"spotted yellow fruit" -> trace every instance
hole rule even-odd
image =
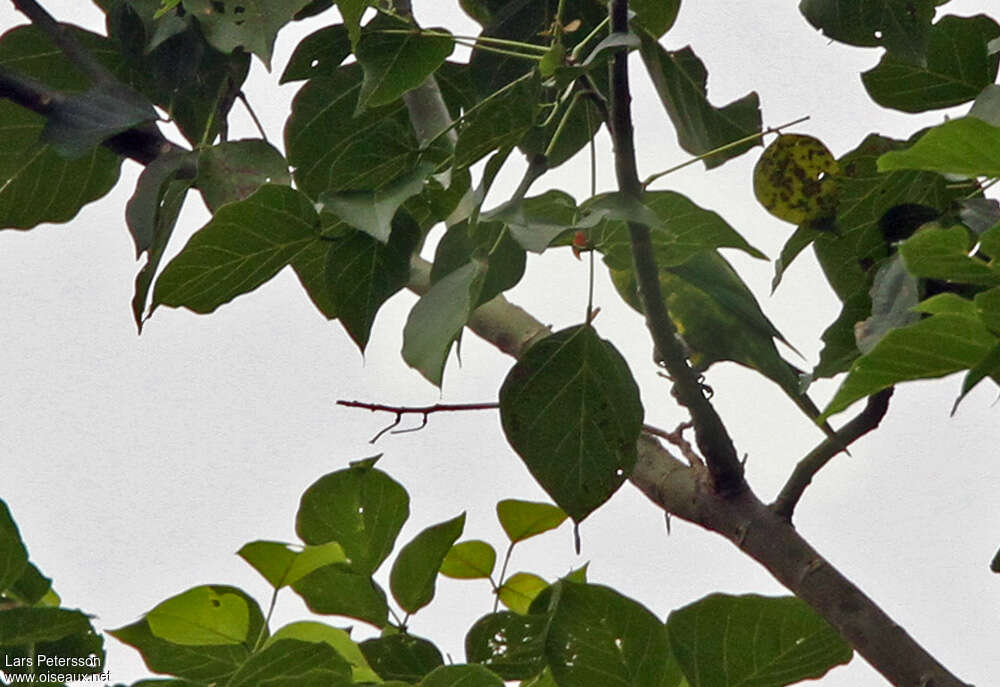
[[[840,166],[825,145],[817,139],[806,135],[786,134],[780,136],[764,150],[754,169],[754,192],[759,202],[773,215],[785,221],[798,225],[806,224],[819,228],[831,225],[836,213],[838,198],[838,184],[836,178]]]

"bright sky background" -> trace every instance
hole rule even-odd
[[[381,467],[409,488],[412,515],[399,544],[428,525],[469,511],[464,537],[506,544],[492,509],[500,498],[545,499],[505,441],[495,412],[432,416],[424,431],[367,441],[392,418],[335,407],[338,398],[397,404],[492,401],[512,361],[471,335],[464,337],[461,367],[452,359],[440,393],[400,359],[401,323],[416,297],[401,293],[381,311],[364,359],[337,323],[328,323],[313,309],[290,271],[207,317],[162,308],[137,338],[129,306],[137,264],[122,214],[139,168],[129,162],[114,193],[83,210],[70,224],[0,235],[0,386],[5,410],[0,418],[0,495],[10,506],[35,563],[53,579],[65,605],[91,612],[102,629],[129,624],[160,601],[198,583],[239,585],[266,606],[271,588],[233,553],[251,539],[295,540],[294,517],[300,495],[317,477],[382,451]],[[1000,673],[1000,579],[987,568],[998,545],[995,389],[983,385],[949,418],[961,377],[899,387],[882,427],[820,473],[796,513],[797,526],[810,542],[963,680],[986,686]],[[838,157],[874,131],[900,138],[966,109],[912,116],[881,109],[865,96],[858,74],[876,63],[881,52],[829,43],[803,20],[791,1],[687,2],[664,44],[674,50],[690,43],[709,69],[709,97],[720,106],[754,89],[759,92],[766,126],[812,116],[795,130],[820,137]],[[612,585],[661,615],[713,592],[782,594],[783,588],[724,539],[677,520],[667,537],[662,514],[627,484],[608,505],[582,523],[583,555],[576,557],[569,525],[522,546],[512,566],[554,578],[590,560],[590,581]],[[723,364],[707,375],[760,498],[771,500],[797,461],[822,437],[774,385],[735,365]],[[810,253],[798,259],[775,296],[767,296],[773,265],[727,253],[760,298],[766,312],[813,365],[819,353],[819,336],[839,310]],[[760,148],[708,173],[698,164],[659,182],[718,212],[768,255],[774,257],[793,228],[768,216],[753,200],[750,176]],[[622,305],[599,268],[597,329],[623,351],[640,383],[649,423],[671,429],[684,419],[651,361],[651,346],[639,317]],[[527,277],[508,297],[557,329],[581,322],[586,304],[587,265],[561,253],[530,260]],[[493,603],[486,583],[440,580],[436,601],[410,621],[412,632],[432,639],[457,662],[464,662],[463,631]],[[276,85],[297,39],[336,18],[331,12],[280,34],[272,74],[256,61],[245,90],[277,146],[291,99],[302,84]],[[644,176],[686,159],[637,58],[632,61],[640,172]],[[583,156],[546,176],[534,191],[557,186],[583,201],[590,187]],[[414,2],[421,23],[476,33],[455,2]],[[115,681],[128,683],[148,675],[136,651],[108,638],[109,668]],[[102,31],[103,16],[92,4],[77,0],[45,0],[54,16]],[[860,658],[826,677],[825,687],[885,684]],[[309,615],[293,592],[279,597],[273,628]],[[173,250],[207,219],[198,197],[190,198]],[[996,9],[994,1],[955,0],[939,10],[964,16]],[[601,190],[613,186],[607,134],[598,137]],[[499,203],[513,190],[519,172],[509,169],[487,205]],[[255,135],[241,106],[236,105],[232,138]],[[8,3],[1,3],[0,28],[24,23]],[[828,399],[835,386],[817,385],[817,400]],[[356,639],[371,631],[356,622]]]

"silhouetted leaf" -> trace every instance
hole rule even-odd
[[[924,56],[928,36],[936,5],[940,4],[940,0],[801,0],[799,8],[809,23],[833,40],[861,47],[871,47],[882,46],[899,57],[916,63]]]
[[[399,680],[405,682],[415,683],[444,663],[441,653],[434,644],[425,639],[404,633],[399,633],[366,640],[359,645],[371,668],[384,680]]]
[[[465,522],[464,513],[454,519],[426,528],[400,550],[390,572],[390,588],[395,599],[402,609],[411,614],[426,606],[434,596],[436,578],[446,555],[463,530]]]

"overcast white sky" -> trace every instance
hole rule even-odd
[[[293,525],[299,495],[315,479],[356,459],[385,452],[380,466],[410,489],[413,514],[400,543],[427,525],[469,511],[465,536],[505,544],[492,507],[500,498],[545,498],[504,441],[497,416],[492,412],[433,417],[422,432],[386,437],[374,448],[366,442],[392,418],[338,408],[338,398],[400,404],[493,400],[511,361],[471,335],[464,338],[462,367],[450,362],[441,394],[400,359],[401,323],[416,297],[400,293],[381,312],[364,359],[337,323],[326,323],[313,308],[290,272],[206,317],[162,308],[137,338],[129,307],[136,264],[122,214],[139,168],[129,162],[115,191],[68,224],[0,235],[0,385],[5,411],[0,419],[1,496],[11,507],[34,561],[52,578],[65,604],[94,614],[103,629],[130,623],[161,600],[200,583],[239,585],[266,605],[270,587],[233,553],[251,539],[295,540]],[[898,388],[883,427],[819,474],[795,516],[801,533],[951,669],[970,684],[989,685],[1000,672],[1000,579],[987,566],[999,543],[995,389],[980,388],[949,418],[960,377]],[[691,43],[710,71],[709,96],[718,105],[757,89],[767,126],[811,115],[798,131],[818,136],[839,156],[874,131],[903,138],[946,113],[910,116],[877,108],[864,94],[858,74],[876,63],[880,52],[831,44],[807,25],[790,1],[743,2],[688,1],[664,43],[673,50]],[[583,554],[576,557],[569,525],[523,546],[512,565],[553,578],[589,560],[591,581],[617,586],[661,616],[712,591],[781,594],[782,588],[727,541],[682,522],[667,537],[661,513],[628,485],[582,526]],[[772,499],[796,461],[822,437],[773,385],[730,363],[708,373],[716,402],[748,464],[749,480],[762,498]],[[810,254],[799,259],[774,297],[767,297],[772,265],[730,254],[779,328],[814,364],[821,333],[839,309]],[[753,200],[750,177],[759,149],[709,173],[694,165],[660,183],[719,213],[767,254],[775,256],[792,228],[766,215]],[[648,339],[639,317],[619,303],[603,273],[597,284],[598,329],[624,352],[642,388],[648,422],[671,429],[684,419],[652,364]],[[586,266],[563,254],[530,259],[527,277],[508,296],[557,329],[581,322],[586,302]],[[412,620],[411,631],[433,639],[458,662],[464,661],[463,630],[492,606],[486,584],[441,580],[436,601]],[[640,170],[644,176],[686,159],[637,59],[633,61]],[[280,34],[271,75],[256,61],[246,91],[276,144],[297,84],[279,87],[276,80],[298,38],[335,18],[334,12]],[[415,2],[420,21],[471,34],[478,29],[450,2]],[[136,652],[108,638],[109,666],[113,680],[126,683],[148,675]],[[46,0],[43,4],[59,18],[100,30],[102,14],[80,0]],[[583,159],[552,172],[542,182],[585,198],[589,182]],[[861,658],[827,676],[826,687],[884,684]],[[298,598],[288,591],[280,597],[273,627],[308,616]],[[996,9],[994,1],[955,0],[939,9],[964,16]],[[206,220],[199,200],[192,199],[173,248]],[[600,188],[611,188],[613,176],[602,131]],[[0,3],[0,28],[23,23],[9,2]],[[238,105],[233,138],[255,135]],[[512,170],[492,199],[499,203],[517,182]],[[817,386],[819,399],[829,398],[833,385]]]

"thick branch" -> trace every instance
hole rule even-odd
[[[869,397],[866,408],[832,436],[823,441],[799,462],[771,507],[776,514],[790,523],[795,506],[817,472],[821,469],[837,454],[859,438],[877,427],[887,412],[893,388],[891,387]]]
[[[742,466],[733,443],[724,424],[705,394],[697,375],[688,363],[663,299],[649,227],[630,221],[629,228],[635,273],[648,327],[657,351],[674,383],[674,392],[679,402],[688,408],[694,425],[696,441],[713,478],[715,488],[723,495],[735,495],[746,488]],[[631,98],[628,79],[627,50],[617,52],[610,66],[611,96],[611,126],[619,191],[629,199],[640,203],[643,189],[637,173],[631,117]],[[613,32],[628,33],[628,0],[614,0],[611,5],[611,26]]]

